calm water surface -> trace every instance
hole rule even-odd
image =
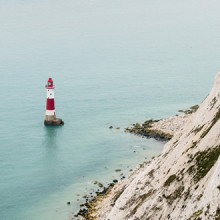
[[[106,183],[119,176],[113,171],[119,167],[125,174],[132,167],[144,160],[145,156],[149,159],[154,155],[161,153],[164,143],[143,139],[123,132],[123,128],[131,123],[151,118],[161,118],[171,116],[179,110],[201,102],[209,92],[215,75],[220,69],[220,2],[216,0],[187,0],[183,2],[179,0],[158,1],[144,0],[109,0],[105,1],[97,0],[48,0],[44,1],[26,0],[0,0],[0,167],[0,220],[44,219],[64,220],[69,218],[77,209],[82,196],[93,188],[91,181],[96,180]],[[46,91],[44,87],[49,76],[54,78],[55,87],[55,97],[57,116],[65,120],[65,126],[57,128],[43,126],[46,101]],[[108,129],[109,125],[122,128],[120,130]],[[66,201],[71,201],[71,205],[67,206]]]

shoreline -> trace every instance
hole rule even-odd
[[[118,220],[127,219],[150,219],[154,220],[161,219],[220,219],[220,184],[220,135],[219,131],[220,121],[220,73],[218,73],[215,80],[214,86],[209,94],[201,104],[198,110],[192,114],[186,114],[188,119],[181,121],[184,123],[174,123],[175,116],[164,120],[155,122],[152,126],[158,127],[162,125],[167,125],[162,130],[173,130],[174,134],[173,138],[165,144],[162,153],[158,156],[136,167],[127,178],[117,183],[103,192],[103,195],[97,195],[95,199],[89,201],[88,206],[85,210],[85,218],[81,215],[78,219],[98,220],[101,219]],[[176,116],[177,122],[181,122],[178,115]],[[173,123],[163,124],[165,120]]]
[[[133,171],[130,171],[128,176],[119,180],[113,180],[112,182],[107,184],[107,186],[103,186],[102,191],[99,191],[99,189],[95,192],[96,196],[91,197],[89,193],[86,196],[86,201],[79,206],[81,207],[79,210],[73,217],[72,220],[98,220],[97,216],[96,216],[99,209],[99,205],[101,204],[104,199],[106,199],[111,196],[114,195],[114,200],[111,206],[113,206],[115,201],[118,199],[125,189],[124,190],[124,186],[118,193],[118,189],[123,184],[125,180],[130,178],[142,169],[153,160],[155,159],[153,157],[150,161],[145,161],[141,164],[136,165],[132,170]]]
[[[143,137],[148,138],[152,138],[158,141],[167,142],[171,140],[174,134],[182,129],[185,124],[189,119],[192,113],[196,112],[198,108],[198,105],[190,107],[190,110],[178,110],[183,114],[179,115],[176,115],[166,119],[157,120],[151,119],[146,121],[142,124],[137,123],[132,125],[133,127],[129,128],[129,127],[125,128],[124,132],[129,133]],[[98,204],[102,202],[105,199],[112,194],[112,190],[114,190],[114,186],[118,186],[123,183],[123,180],[130,178],[147,164],[151,162],[154,158],[148,161],[144,161],[143,163],[138,165],[131,170],[128,176],[120,180],[114,180],[106,186],[101,186],[95,193],[96,195],[92,197],[88,194],[85,199],[86,199],[85,203],[80,204],[81,209],[77,212],[72,219],[78,218],[76,219],[80,220],[85,219],[92,220],[96,220],[97,218],[96,216],[98,208]],[[117,199],[124,190],[123,189],[120,193],[116,193],[115,202]]]
[[[126,132],[133,133],[133,134],[147,138],[153,138],[159,141],[163,141],[167,142],[167,141],[171,140],[175,133],[181,131],[181,130],[184,126],[188,120],[192,113],[195,113],[199,107],[198,105],[193,105],[195,106],[190,107],[190,109],[184,110],[179,110],[178,112],[182,113],[179,115],[178,114],[174,116],[164,119],[155,120],[153,119],[148,120],[141,124],[138,123],[132,124],[132,127],[126,127],[124,131]]]
[[[109,195],[112,189],[115,185],[116,183],[113,182],[108,184],[107,187],[103,187],[102,191],[96,191],[96,196],[92,198],[88,195],[87,194],[86,202],[81,204],[80,207],[81,207],[79,211],[73,216],[76,218],[80,220],[81,219],[97,219],[91,214],[95,214],[95,208],[98,202],[100,202]],[[73,217],[72,219],[74,219]]]

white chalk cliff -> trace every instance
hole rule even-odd
[[[199,109],[195,113],[191,114],[188,120],[184,125],[165,146],[161,155],[154,159],[139,166],[131,173],[129,177],[115,185],[109,194],[102,198],[98,199],[93,210],[93,215],[95,219],[123,220],[127,219],[138,220],[147,220],[170,219],[174,220],[181,219],[220,219],[220,123],[220,72],[216,77],[214,86],[207,98],[201,104]]]

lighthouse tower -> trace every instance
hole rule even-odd
[[[49,78],[49,79],[46,86],[45,87],[47,90],[47,97],[46,112],[44,124],[47,125],[62,125],[65,123],[60,119],[56,118],[55,106],[54,97],[54,91],[55,85],[54,87],[52,78]]]

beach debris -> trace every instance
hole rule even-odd
[[[121,172],[121,169],[115,169],[115,172]]]
[[[195,106],[191,106],[190,109],[182,110],[178,110],[178,112],[187,114],[191,114],[197,111],[199,107],[199,105],[193,105]]]
[[[103,187],[103,184],[99,182],[98,185],[99,187]]]
[[[114,183],[109,183],[107,187],[103,187],[102,191],[99,191],[99,190],[94,193],[96,193],[96,197],[92,199],[93,200],[86,202],[88,201],[84,202],[86,203],[80,204],[80,206],[81,207],[77,214],[74,215],[74,217],[79,217],[81,216],[85,218],[86,219],[88,219],[89,215],[89,211],[90,212],[94,202],[97,201],[98,197],[100,196],[107,195],[110,190],[111,190],[113,186],[114,188],[115,183],[113,182]]]

